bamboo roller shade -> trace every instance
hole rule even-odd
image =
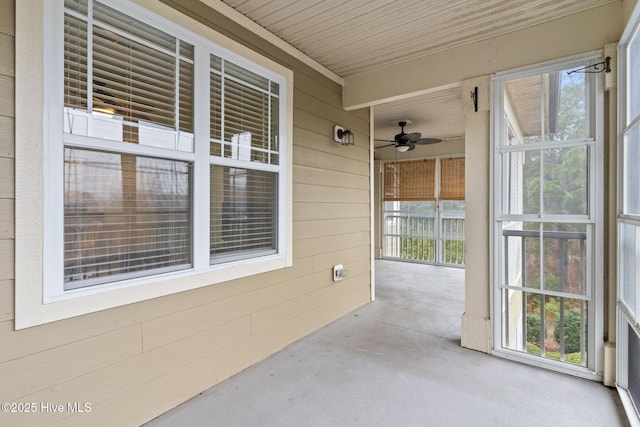
[[[424,159],[420,160],[397,162],[389,162],[384,164],[384,192],[383,197],[385,201],[403,201],[436,200],[436,159]],[[449,159],[440,159],[440,200],[464,200],[465,196],[464,187],[464,158],[453,158]]]
[[[436,159],[425,159],[423,160],[385,163],[384,170],[384,201],[405,201],[428,200],[435,200],[435,171]]]
[[[465,200],[465,158],[451,158],[449,159],[441,159],[440,164],[440,200]]]

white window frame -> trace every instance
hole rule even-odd
[[[617,240],[618,244],[617,259],[617,338],[616,351],[617,355],[616,372],[616,386],[628,418],[632,425],[640,425],[640,414],[629,391],[629,360],[628,356],[629,346],[628,334],[631,330],[640,335],[640,284],[639,275],[636,269],[635,298],[635,305],[633,309],[625,303],[623,295],[625,285],[623,270],[624,248],[621,236],[621,227],[626,224],[636,227],[636,247],[634,256],[637,262],[640,255],[640,215],[633,215],[625,213],[626,196],[626,179],[624,141],[626,135],[634,128],[638,128],[640,118],[629,118],[628,99],[638,94],[630,94],[629,75],[628,69],[630,65],[628,48],[634,36],[640,38],[640,3],[636,5],[618,44],[618,137],[617,141],[618,159],[618,173]]]
[[[503,96],[503,86],[506,81],[532,75],[584,65],[585,60],[594,60],[602,55],[602,51],[594,51],[494,74],[492,81],[493,102],[491,111],[492,135],[491,149],[492,155],[492,221],[491,282],[493,325],[493,354],[502,357],[600,382],[602,373],[603,313],[602,255],[603,251],[603,210],[602,203],[604,190],[603,185],[603,93],[601,80],[595,79],[593,114],[588,120],[596,120],[593,124],[594,138],[577,141],[568,141],[563,143],[563,147],[582,146],[591,147],[588,165],[589,187],[594,193],[589,193],[588,210],[587,215],[546,215],[544,222],[559,222],[584,223],[594,244],[587,246],[591,261],[587,266],[587,282],[593,284],[587,291],[586,296],[591,298],[592,310],[589,314],[588,329],[594,338],[588,341],[589,362],[587,367],[578,366],[525,353],[503,347],[502,338],[502,295],[499,280],[503,258],[502,247],[502,222],[514,221],[540,220],[539,214],[523,214],[513,215],[505,212],[502,189],[504,184],[508,182],[508,177],[502,175],[500,157],[502,153],[519,152],[555,147],[556,143],[542,142],[511,146],[503,142],[508,139],[509,131],[506,118],[501,115],[505,108]]]
[[[195,61],[205,61],[207,66],[194,69],[194,82],[201,81],[207,91],[194,90],[195,153],[175,152],[171,156],[163,148],[145,147],[143,152],[136,144],[118,143],[124,152],[193,161],[192,210],[193,231],[192,267],[184,270],[64,291],[61,247],[63,217],[62,206],[62,185],[59,192],[51,192],[51,187],[62,183],[62,121],[58,120],[63,108],[62,91],[53,92],[46,88],[55,87],[62,88],[62,0],[22,0],[16,3],[16,165],[15,328],[19,329],[213,284],[292,266],[292,187],[293,71],[218,33],[206,26],[157,1],[141,0],[99,0],[105,4],[195,45]],[[268,78],[280,84],[279,145],[279,166],[243,162],[209,156],[208,107],[208,90],[210,52]],[[208,168],[210,164],[278,172],[277,207],[278,248],[275,254],[211,265],[210,261],[208,205],[209,201]],[[50,143],[54,137],[58,148]],[[57,37],[46,37],[53,32]]]

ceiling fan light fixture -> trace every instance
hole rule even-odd
[[[401,128],[401,132],[395,135],[393,140],[386,140],[374,139],[375,141],[388,142],[392,143],[381,146],[375,148],[377,149],[394,146],[398,152],[404,152],[413,150],[416,145],[434,144],[435,143],[442,142],[442,139],[434,138],[422,138],[422,134],[417,132],[407,133],[404,132],[404,127],[409,122],[405,121],[401,121],[397,123]]]

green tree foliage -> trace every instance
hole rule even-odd
[[[588,214],[588,168],[589,152],[585,146],[526,150],[523,168],[523,211],[530,214],[583,215]],[[566,240],[561,243],[559,239],[547,238],[542,241],[537,237],[527,237],[524,242],[527,261],[525,267],[526,286],[541,288],[541,263],[545,266],[544,289],[562,291],[575,291],[582,285],[577,281],[570,283],[573,279],[568,274],[570,267],[575,270],[580,254],[580,243],[576,240]],[[576,73],[570,75],[564,71],[556,75],[550,74],[547,81],[557,80],[558,84],[556,126],[552,129],[545,129],[547,141],[580,141],[588,135],[587,122],[587,89],[584,75]],[[544,224],[544,231],[584,231],[584,225],[561,222],[552,224]],[[523,229],[539,231],[540,223],[526,222]],[[526,143],[533,144],[541,141],[540,134],[526,137]],[[531,308],[536,311],[539,307],[539,302],[534,301]],[[552,121],[553,111],[547,111],[547,120]],[[546,319],[549,324],[554,321],[555,317]],[[551,99],[551,93],[547,92],[546,97]],[[575,277],[581,276],[573,272]]]
[[[571,309],[564,315],[564,337],[565,353],[575,353],[580,351],[580,343],[582,334],[580,329],[581,319],[580,311],[576,309]],[[555,324],[554,337],[557,342],[560,342],[561,335],[561,330],[560,319],[558,318]]]
[[[540,341],[541,336],[540,331],[541,333],[541,324],[540,317],[532,314],[528,314],[526,318],[527,322],[527,342],[534,344],[539,347],[541,344],[541,339]]]

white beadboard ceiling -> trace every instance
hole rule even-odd
[[[338,75],[343,77],[500,35],[619,0],[273,0],[267,1],[245,0],[221,0],[226,4]],[[440,92],[375,107],[375,138],[392,139],[399,129],[395,122],[405,119],[413,122],[405,131],[421,132],[424,137],[450,138],[462,135],[464,128],[459,87]]]

